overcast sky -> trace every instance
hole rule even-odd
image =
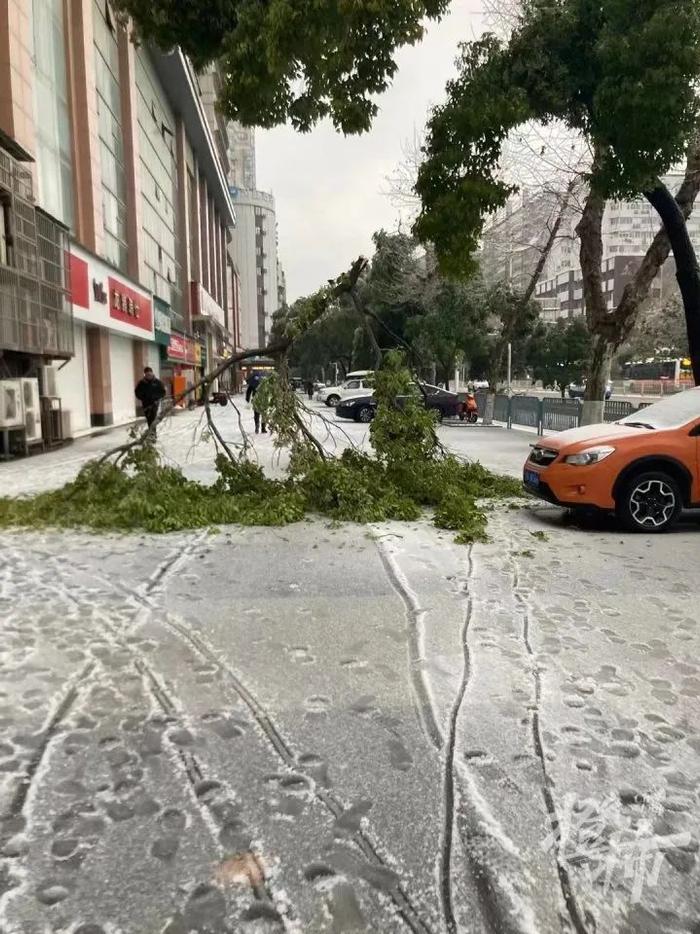
[[[304,136],[285,127],[257,132],[257,188],[273,191],[276,197],[281,259],[286,271],[289,301],[311,292],[349,267],[358,254],[371,255],[371,234],[379,228],[396,229],[401,213],[384,193],[388,187],[386,180],[402,160],[402,147],[424,128],[429,107],[443,100],[446,81],[455,73],[454,62],[459,41],[476,37],[482,29],[481,0],[452,0],[451,12],[440,23],[429,26],[426,37],[420,46],[402,50],[398,57],[399,71],[391,88],[379,99],[380,111],[370,132],[360,137],[343,137],[325,123]]]

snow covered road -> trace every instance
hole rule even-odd
[[[535,506],[521,510],[497,509],[490,518],[491,544],[461,547],[425,522],[364,527],[308,522],[283,529],[252,529],[165,536],[96,536],[85,533],[11,532],[0,542],[0,931],[4,934],[184,934],[188,932],[520,932],[695,932],[700,921],[700,635],[697,521],[659,539],[623,535],[612,526],[569,527],[558,510]],[[63,482],[83,458],[115,440],[109,436],[19,465],[0,465],[0,480],[32,490]],[[521,458],[515,433],[445,428],[489,464],[487,443],[506,469]],[[192,416],[180,416],[162,434],[171,457],[187,462]],[[195,452],[186,467],[206,477],[210,454]],[[272,460],[270,440],[264,438],[260,456]]]

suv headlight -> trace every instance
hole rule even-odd
[[[615,452],[615,447],[604,446],[589,449],[577,454],[570,455],[565,458],[565,463],[573,465],[582,466],[597,464],[608,457]]]

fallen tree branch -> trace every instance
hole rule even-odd
[[[368,261],[363,257],[359,257],[352,265],[349,271],[343,274],[316,295],[311,303],[306,318],[301,320],[295,319],[287,321],[285,330],[281,337],[264,347],[247,350],[232,355],[225,359],[215,369],[174,397],[170,406],[167,410],[162,406],[151,427],[140,436],[123,445],[119,445],[105,453],[96,463],[101,464],[115,456],[117,463],[132,450],[143,444],[153,435],[161,421],[183,400],[203,388],[207,391],[214,381],[238,363],[258,357],[281,358],[289,351],[295,341],[301,336],[326,313],[328,309],[342,294],[352,293]]]

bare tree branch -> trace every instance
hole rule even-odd
[[[367,260],[360,256],[352,265],[349,271],[331,283],[322,298],[316,316],[301,327],[292,326],[284,335],[265,347],[251,349],[234,354],[222,361],[219,366],[179,394],[172,401],[171,408],[201,388],[207,393],[214,381],[237,364],[257,357],[282,358],[292,346],[295,340],[325,314],[337,298],[353,290],[367,265]],[[152,438],[158,425],[167,414],[163,406],[161,410],[148,431],[127,443],[116,447],[108,451],[97,461],[101,464],[115,456],[117,462],[130,451]]]

